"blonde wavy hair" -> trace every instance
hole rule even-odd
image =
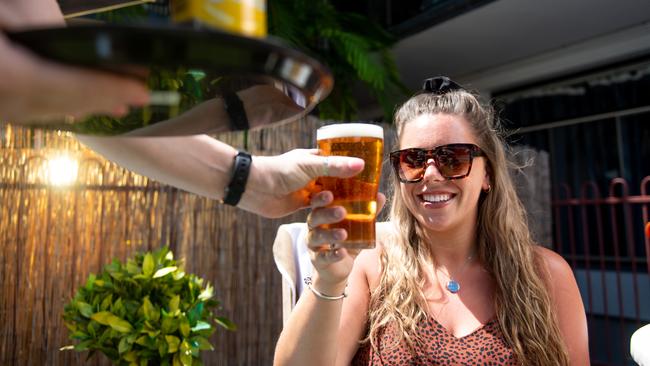
[[[469,122],[479,145],[487,157],[487,168],[492,188],[489,194],[482,194],[479,203],[477,227],[478,258],[496,281],[495,302],[496,316],[506,341],[513,350],[518,362],[523,365],[568,365],[568,354],[559,329],[545,282],[545,268],[537,256],[527,223],[526,215],[510,176],[506,145],[499,131],[499,123],[491,106],[480,103],[476,95],[464,90],[456,90],[444,94],[422,93],[411,98],[396,111],[395,122],[399,136],[406,125],[420,115],[441,113],[462,116]],[[381,257],[381,274],[379,286],[371,293],[368,338],[374,350],[378,348],[377,342],[382,331],[395,332],[399,341],[405,341],[410,349],[422,341],[416,335],[417,324],[427,317],[428,306],[423,292],[426,267],[432,262],[432,254],[424,240],[424,232],[401,198],[399,181],[394,177],[390,219],[394,227],[392,236],[386,241]]]

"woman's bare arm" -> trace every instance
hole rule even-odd
[[[554,312],[556,313],[562,335],[569,354],[570,362],[571,366],[588,366],[590,363],[589,359],[588,336],[586,314],[579,290],[572,270],[566,261],[558,254],[550,250],[538,246],[538,252],[544,260],[549,275],[548,282]]]

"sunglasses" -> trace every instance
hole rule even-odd
[[[482,150],[477,146],[473,144],[451,144],[439,146],[433,149],[429,149],[411,148],[390,152],[390,160],[395,173],[402,183],[414,183],[422,181],[427,167],[427,163],[429,159],[433,159],[433,163],[443,177],[448,180],[459,179],[465,178],[470,174],[473,158],[480,156],[485,156]]]

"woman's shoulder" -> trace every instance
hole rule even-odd
[[[552,279],[559,279],[558,277],[568,276],[573,277],[573,272],[570,266],[566,260],[560,255],[554,251],[550,249],[544,247],[540,245],[535,245],[535,252],[538,260],[540,258],[545,270]]]
[[[577,285],[574,273],[571,267],[563,257],[557,253],[547,248],[540,246],[536,246],[535,250],[537,257],[537,262],[541,269],[541,274],[547,286],[551,292],[551,294],[571,293],[576,292]]]

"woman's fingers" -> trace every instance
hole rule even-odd
[[[338,249],[328,250],[314,251],[310,251],[311,261],[315,264],[317,268],[321,266],[321,268],[334,263],[341,261],[344,257],[345,253],[343,247]]]
[[[311,213],[308,216],[307,223],[309,228],[316,228],[322,225],[335,223],[340,221],[346,216],[346,211],[343,207],[339,206],[332,206],[334,207],[319,208],[313,209]]]
[[[346,213],[345,209],[339,206],[327,207],[333,200],[332,192],[327,191],[323,191],[313,195],[310,204],[313,209],[307,218],[307,225],[309,229],[307,240],[307,245],[310,250],[318,253],[327,251],[332,252],[340,248],[339,243],[347,238],[347,233],[345,229],[332,229],[320,227],[324,225],[335,223],[340,221],[345,217]],[[386,196],[382,193],[378,193],[377,197],[378,211],[382,209],[386,202]],[[344,249],[348,254],[354,258],[360,253],[360,249]],[[332,260],[337,258],[330,253],[327,258]]]
[[[313,196],[310,203],[313,208],[307,218],[307,225],[309,229],[309,233],[307,239],[308,248],[313,251],[318,252],[333,250],[336,243],[346,239],[348,233],[343,229],[333,229],[323,228],[322,225],[332,224],[341,221],[345,216],[346,212],[344,208],[339,206],[328,207],[324,207],[332,202],[333,198],[331,192],[327,191],[317,193]]]
[[[310,207],[313,209],[321,207],[324,207],[330,204],[333,200],[333,195],[331,191],[322,191],[315,193],[311,196],[310,201]]]
[[[344,240],[347,236],[345,229],[326,229],[314,228],[309,230],[307,241],[308,248],[313,251],[317,252],[334,250],[338,248],[337,242]]]
[[[310,251],[310,255],[312,262],[318,268],[324,268],[331,264],[333,264],[341,261],[348,257],[352,258],[353,261],[361,251],[358,249],[352,249],[337,247],[336,249],[330,250],[314,251]],[[351,268],[351,264],[348,270],[348,272]]]

